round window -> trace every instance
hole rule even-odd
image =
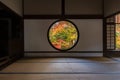
[[[58,50],[65,51],[70,49],[74,47],[78,41],[79,33],[77,28],[75,24],[70,21],[66,20],[57,20],[59,21],[55,21],[50,27],[48,31],[48,39],[50,43],[54,48]]]

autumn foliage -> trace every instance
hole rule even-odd
[[[78,33],[74,25],[71,23],[67,21],[58,21],[60,22],[56,22],[51,28],[49,32],[49,39],[52,45],[56,48],[62,50],[66,50],[72,47],[76,42],[78,37]]]
[[[120,49],[120,25],[118,25],[120,24],[116,25],[116,49]]]

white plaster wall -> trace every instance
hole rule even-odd
[[[103,47],[102,34],[102,20],[100,19],[73,19],[70,21],[74,22],[77,26],[79,30],[80,34],[79,42],[78,43],[71,51],[102,51]],[[49,26],[56,20],[24,20],[24,29],[25,37],[24,35],[25,47],[25,51],[56,51],[49,43],[47,37],[47,33]]]

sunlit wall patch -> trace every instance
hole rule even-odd
[[[70,50],[71,49],[77,44],[79,36],[79,32],[75,24],[72,22],[68,20],[57,20],[59,21],[55,21],[50,27],[48,31],[48,40],[53,47],[58,50],[63,51]]]

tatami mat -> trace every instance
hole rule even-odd
[[[46,72],[49,73],[55,72],[58,73],[67,73],[65,72],[70,73],[68,72],[73,73],[78,72],[82,73],[87,72],[87,73],[91,72],[100,73],[120,73],[120,63],[117,62],[111,59],[107,58],[103,58],[99,57],[101,58],[26,58],[25,60],[25,58],[18,61],[9,66],[1,71],[0,72],[27,72],[42,73]],[[106,63],[107,62],[109,63]]]
[[[68,57],[67,62],[74,63],[72,62],[77,63],[77,62],[80,63],[93,63],[95,62],[100,63],[98,62],[103,63],[113,63],[118,61],[115,61],[109,58],[101,57],[86,57],[88,58],[84,57],[86,58],[69,58]]]
[[[120,58],[112,58],[115,60],[120,62]]]
[[[105,63],[108,62],[109,63],[118,62],[109,58],[101,57],[89,57],[87,58],[24,58],[20,60],[16,61],[19,63],[86,63],[84,62],[88,63],[92,62],[93,63],[94,62],[98,62],[96,63],[101,62]]]
[[[69,63],[70,66],[74,73],[75,72],[81,72],[94,73],[120,73],[120,64],[118,63]]]
[[[120,73],[120,64],[118,63],[15,63],[11,65],[1,71],[2,72],[21,72],[19,73],[24,72],[28,72],[32,73],[30,72],[40,73],[45,72],[50,73],[55,72],[60,73],[64,72],[62,73],[69,72],[67,73],[71,72],[69,73],[73,72],[73,73],[77,72],[84,73],[82,72],[92,73],[90,72],[95,73]]]
[[[13,63],[13,64],[2,70],[2,72],[72,72],[71,68],[70,67],[67,63]]]
[[[0,71],[0,80],[34,80],[120,80],[120,62],[114,59],[110,58],[99,57],[96,57],[92,58],[24,58],[15,62],[4,69]]]
[[[114,74],[116,75],[112,74],[1,74],[0,77],[1,80],[120,80],[120,74]]]
[[[65,62],[66,63],[67,62],[67,58],[24,58],[22,59],[17,61],[17,62],[26,63],[52,63]]]

